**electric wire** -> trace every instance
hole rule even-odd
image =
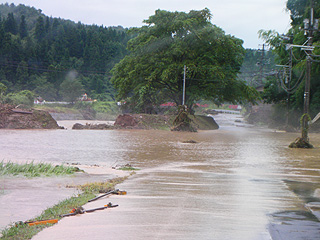
[[[303,60],[303,58],[299,59],[298,60],[296,56],[295,56],[293,51],[291,51],[292,53],[293,58],[297,61],[298,61],[298,62]]]
[[[60,68],[54,67],[54,69],[50,69],[50,68],[36,63],[32,64],[30,64],[36,66],[34,67],[27,63],[27,67],[26,65],[21,65],[19,62],[15,61],[6,61],[0,60],[0,65],[3,66],[17,68],[19,67],[20,68],[31,70],[39,71],[44,72],[53,72],[60,73],[67,72],[71,70],[75,70],[73,68]],[[76,70],[79,73],[86,75],[106,75],[106,72],[89,70]]]
[[[280,80],[281,87],[288,93],[291,94],[295,93],[303,81],[304,77],[305,79],[305,74],[306,70],[302,71],[299,78],[294,85],[295,86],[293,86],[289,88],[287,87],[285,81],[284,83],[284,79],[286,79],[287,75],[287,74],[285,74],[286,76],[284,77],[280,77],[280,70],[279,72],[279,76],[278,76]]]

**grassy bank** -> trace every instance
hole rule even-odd
[[[78,195],[67,199],[57,204],[52,207],[47,209],[39,216],[33,219],[28,220],[30,221],[34,221],[52,219],[61,219],[60,215],[66,214],[70,212],[74,208],[80,207],[85,204],[91,199],[95,197],[99,192],[107,192],[114,189],[116,184],[123,182],[127,177],[117,178],[106,182],[100,183],[92,183],[76,186],[72,186],[77,188],[83,192]],[[51,226],[54,224],[40,225],[30,226],[27,224],[22,223],[18,224],[13,224],[13,226],[9,227],[2,231],[2,236],[0,239],[7,240],[15,240],[30,239],[43,229]]]
[[[2,162],[4,161],[0,162],[0,175],[11,175],[15,176],[19,175],[27,177],[53,176],[66,175],[73,174],[73,173],[81,171],[79,168],[71,166],[58,165],[54,165],[49,163],[35,163],[33,162],[29,163],[21,164],[10,162]]]

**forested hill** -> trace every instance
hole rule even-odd
[[[23,90],[30,90],[47,100],[60,100],[67,99],[68,95],[61,86],[64,81],[64,87],[73,82],[78,89],[87,93],[90,97],[100,99],[109,99],[114,97],[114,91],[110,82],[110,71],[114,65],[124,57],[126,53],[126,46],[128,39],[126,28],[118,27],[108,27],[93,25],[85,25],[81,23],[77,23],[67,20],[45,16],[42,11],[24,5],[0,4],[0,82],[7,86],[7,92],[15,92]]]

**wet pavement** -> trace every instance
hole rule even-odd
[[[103,138],[110,143],[106,145],[106,154],[101,154],[101,150],[94,146],[91,153],[97,157],[92,159],[92,163],[111,165],[115,162],[120,163],[128,163],[141,169],[117,187],[127,191],[127,195],[112,195],[87,204],[84,208],[89,209],[103,206],[109,202],[120,205],[118,207],[64,218],[57,224],[41,232],[32,239],[47,239],[196,239],[241,240],[320,239],[319,205],[320,181],[320,134],[310,134],[311,143],[317,147],[311,150],[299,149],[289,149],[288,145],[300,134],[277,132],[266,129],[252,128],[241,122],[240,116],[231,116],[221,115],[215,118],[222,123],[220,129],[215,131],[203,131],[196,133],[174,133],[163,131],[140,131],[134,130],[98,132],[81,132],[86,139],[94,140],[93,134],[100,142]],[[196,144],[182,143],[187,140],[195,140]],[[79,134],[67,131],[63,133]],[[71,151],[72,156],[77,153]],[[81,157],[74,161],[81,161]]]

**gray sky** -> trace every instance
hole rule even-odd
[[[159,9],[171,11],[183,11],[188,12],[191,10],[200,10],[206,7],[209,8],[213,16],[212,23],[220,27],[227,33],[244,40],[244,47],[257,49],[261,47],[262,42],[258,37],[257,33],[260,29],[271,30],[275,30],[281,33],[286,33],[290,26],[290,20],[289,15],[285,9],[287,0],[13,0],[9,1],[5,0],[0,0],[0,3],[6,3],[23,4],[37,8],[42,10],[44,14],[54,17],[59,17],[72,20],[76,22],[80,21],[85,24],[94,24],[108,26],[138,27],[143,25],[142,21],[154,14],[155,10]]]

